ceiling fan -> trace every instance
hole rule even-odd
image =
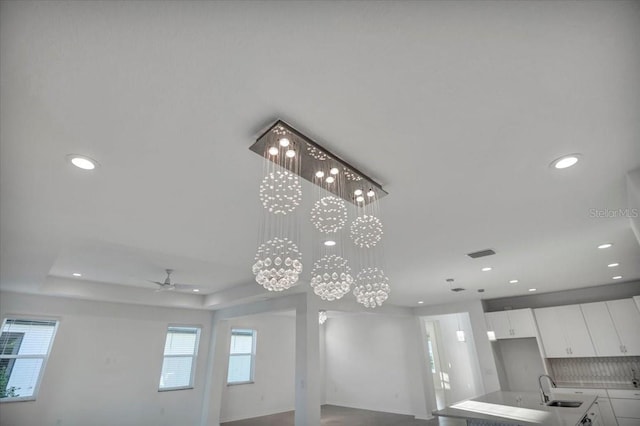
[[[156,292],[167,291],[180,290],[184,290],[199,291],[198,287],[193,285],[182,284],[172,283],[171,279],[171,275],[174,269],[165,269],[167,275],[164,282],[154,281],[149,281],[160,286],[156,290]]]

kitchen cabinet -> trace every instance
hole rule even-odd
[[[619,426],[636,425],[636,426],[640,424],[640,390],[614,390],[610,389],[608,392],[613,410],[614,412]]]
[[[535,316],[545,353],[547,358],[593,357],[596,355],[582,311],[579,305],[568,305],[564,306],[534,309]]]
[[[489,332],[493,330],[497,339],[522,338],[527,337],[536,337],[536,328],[531,309],[519,309],[517,310],[510,310],[486,313],[485,316]]]
[[[606,302],[612,317],[615,326],[622,343],[624,350],[624,355],[629,356],[640,356],[640,312],[632,299],[624,299]]]
[[[555,390],[559,393],[564,393],[576,395],[595,395],[598,397],[596,401],[599,409],[599,416],[600,424],[607,426],[617,426],[618,424],[606,389],[571,388],[558,388]]]
[[[640,355],[640,313],[632,299],[624,299],[611,301],[584,304],[580,305],[589,331],[592,339],[597,356],[635,356]]]

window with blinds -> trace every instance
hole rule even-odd
[[[39,386],[52,345],[58,322],[54,320],[35,320],[12,318],[6,318],[3,323],[0,335],[0,400],[5,401],[31,400],[36,398]]]
[[[255,338],[256,334],[255,330],[245,329],[232,329],[231,336],[230,351],[227,384],[234,384],[253,383],[254,375],[255,348],[256,346]]]
[[[159,390],[173,390],[193,388],[193,384],[200,332],[200,328],[194,327],[181,327],[169,326],[164,349],[164,357],[160,381]]]

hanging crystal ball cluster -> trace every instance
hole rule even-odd
[[[372,248],[382,239],[383,231],[383,227],[381,222],[376,216],[364,215],[356,218],[352,223],[350,229],[350,235],[355,245],[362,248]]]
[[[356,284],[353,293],[357,300],[357,302],[362,304],[368,308],[374,308],[381,305],[387,299],[390,292],[389,280],[382,270],[376,267],[371,268],[366,268],[359,272],[356,279]]]
[[[297,175],[287,170],[275,170],[274,172],[270,172],[262,181],[259,192],[260,199],[265,209],[272,213],[285,215],[295,210],[300,204],[302,197],[302,190],[300,181]]]
[[[280,238],[276,237],[260,245],[258,249],[252,269],[258,283],[266,289],[270,291],[282,291],[288,289],[296,283],[302,270],[301,255],[296,244],[286,238]]]
[[[314,206],[311,211],[311,221],[320,232],[327,233],[331,233],[336,232],[342,228],[347,222],[347,208],[344,200],[334,196],[326,196],[315,202]]]
[[[312,271],[311,286],[314,289],[314,293],[324,300],[332,301],[342,298],[345,294],[349,292],[354,281],[347,260],[337,255],[325,255],[315,263]]]

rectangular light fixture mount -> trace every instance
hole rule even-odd
[[[359,189],[364,193],[364,200],[359,204],[367,204],[388,194],[378,183],[352,165],[343,160],[335,154],[329,151],[282,120],[278,120],[256,139],[255,143],[250,146],[250,150],[270,161],[276,162],[273,156],[268,155],[269,147],[278,147],[280,139],[285,138],[289,140],[289,147],[294,150],[300,164],[299,171],[288,169],[301,177],[314,184],[318,184],[317,172],[322,170],[328,178],[331,169],[338,169],[338,174],[342,175],[342,187],[339,191],[339,185],[323,185],[322,187],[337,196],[356,205],[354,192]],[[374,196],[370,197],[365,194],[373,190]]]

